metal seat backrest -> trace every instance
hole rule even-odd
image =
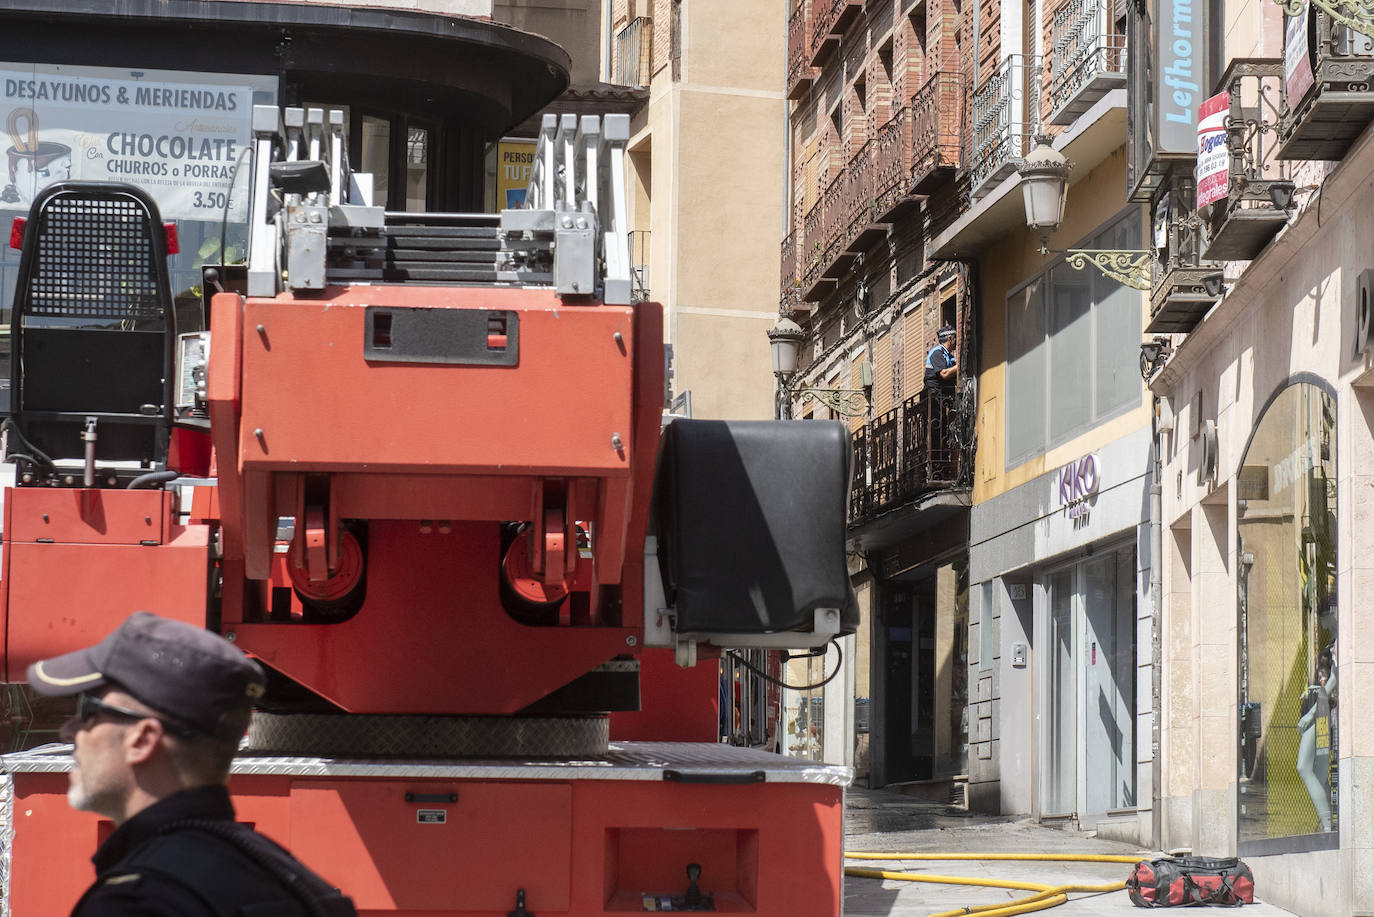
[[[55,460],[82,457],[81,432],[88,417],[97,418],[97,462],[136,462],[145,466],[165,463],[173,413],[173,359],[176,332],[164,229],[156,203],[141,189],[119,183],[67,182],[50,186],[33,202],[25,232],[11,325],[12,348],[11,375],[12,416],[28,440]]]

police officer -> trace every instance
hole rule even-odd
[[[955,387],[957,374],[957,359],[952,349],[956,344],[956,333],[954,328],[946,326],[939,329],[937,333],[937,344],[928,354],[925,367],[924,380],[926,389],[952,392]]]
[[[954,352],[956,345],[956,333],[954,327],[944,326],[937,331],[937,345],[928,352],[925,368],[923,396],[928,417],[926,452],[927,465],[926,472],[930,481],[945,481],[953,479],[957,469],[958,445],[951,436],[954,422],[954,397],[958,373],[958,362]]]
[[[265,678],[259,666],[226,640],[201,628],[138,611],[96,645],[29,666],[28,682],[41,695],[77,695],[77,713],[63,726],[63,738],[74,743],[68,799],[73,808],[107,816],[117,828],[92,857],[98,877],[73,910],[73,917],[188,917],[246,915],[269,917],[357,917],[352,902],[271,841],[235,821],[227,786],[230,764],[249,723],[252,704],[264,692]]]

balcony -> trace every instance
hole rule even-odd
[[[820,67],[826,59],[838,46],[845,31],[858,15],[863,5],[863,0],[811,0],[812,4],[809,38],[809,64],[814,67]]]
[[[793,245],[798,254],[800,302],[820,300],[831,282],[839,278],[852,260],[886,234],[891,220],[902,210],[915,204],[910,194],[912,116],[910,110],[904,107],[895,112],[832,180],[804,218],[801,233]]]
[[[959,164],[961,139],[963,90],[961,76],[955,72],[935,72],[911,100],[912,126],[911,176],[915,193],[928,194],[953,175]]]
[[[799,270],[801,274],[802,298],[809,299],[811,292],[819,280],[821,268],[821,259],[825,246],[825,195],[821,196],[804,218],[802,239],[798,241],[797,247],[800,252]]]
[[[973,95],[971,101],[971,119],[970,155],[966,165],[970,174],[970,194],[977,200],[1014,172],[1016,162],[1028,152],[1039,122],[1039,56],[1010,55],[994,74]]]
[[[874,175],[870,159],[873,144],[871,140],[865,144],[834,180],[826,196],[826,246],[821,260],[829,266],[823,275],[838,276],[835,263],[842,254],[849,254],[850,244],[867,224],[871,215],[872,193]]]
[[[869,513],[868,504],[869,500],[868,427],[862,427],[852,432],[852,455],[851,480],[849,494],[849,517],[851,521],[866,517]]]
[[[869,162],[871,142],[866,144],[832,180],[804,221],[804,246],[805,256],[800,299],[807,302],[822,299],[827,286],[839,278],[854,256],[851,244],[868,225],[872,209],[873,170]]]
[[[799,305],[799,288],[801,280],[800,263],[798,247],[799,233],[794,232],[788,234],[781,244],[780,263],[780,296],[779,309],[781,313],[792,313]]]
[[[1164,226],[1164,247],[1156,249],[1152,266],[1151,319],[1145,332],[1155,334],[1190,332],[1217,301],[1220,294],[1207,292],[1207,277],[1221,272],[1222,264],[1202,258],[1207,239],[1204,226],[1195,209],[1195,181],[1191,172],[1179,168],[1169,175],[1167,193],[1160,198],[1154,224]]]
[[[811,3],[807,0],[800,0],[789,16],[787,37],[788,41],[788,68],[786,82],[786,93],[789,100],[801,99],[809,91],[814,81],[815,72],[809,62],[809,47],[807,27],[810,21]]]
[[[1288,212],[1275,205],[1270,192],[1291,191],[1289,164],[1278,160],[1277,127],[1279,122],[1283,75],[1282,59],[1234,59],[1219,83],[1229,95],[1226,142],[1229,154],[1227,197],[1211,204],[1208,241],[1202,257],[1216,261],[1253,260],[1287,222]]]
[[[972,453],[963,446],[972,427],[972,413],[957,395],[939,390],[924,390],[853,434],[855,470],[850,502],[851,526],[932,492],[971,485]]]
[[[877,133],[873,145],[873,165],[872,202],[870,218],[872,224],[886,223],[899,211],[915,202],[909,195],[912,147],[910,109],[903,107],[897,111]]]
[[[1334,21],[1330,15],[1315,4],[1307,6],[1308,35],[1316,34],[1310,74],[1303,66],[1287,80],[1284,90],[1284,113],[1279,126],[1279,158],[1302,160],[1340,160],[1374,117],[1374,44],[1374,40]],[[1335,6],[1358,8],[1351,0],[1335,0]]]
[[[1110,91],[1125,85],[1125,37],[1113,31],[1109,3],[1104,0],[1071,0],[1056,11],[1053,18],[1053,48],[1050,89],[1051,125],[1069,125]]]
[[[650,17],[637,17],[629,22],[615,37],[616,48],[613,79],[616,84],[631,86],[647,86],[652,75],[652,26]]]

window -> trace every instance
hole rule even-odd
[[[0,72],[10,84],[57,81],[74,92],[90,90],[91,96],[80,104],[52,99],[29,99],[9,111],[9,135],[2,135],[9,170],[0,172],[0,222],[7,234],[14,217],[27,215],[32,200],[46,186],[61,179],[129,181],[152,195],[164,221],[177,223],[181,252],[168,258],[168,269],[180,332],[204,329],[201,265],[244,263],[247,253],[247,192],[250,186],[251,113],[254,104],[277,105],[277,77],[241,74],[0,62]],[[0,411],[9,411],[11,369],[9,332],[10,312],[18,280],[20,253],[0,246]],[[224,101],[224,107],[209,113],[198,106],[204,92]],[[193,120],[199,126],[194,136],[182,127]],[[89,145],[97,133],[101,143]]]
[[[1338,683],[1337,540],[1336,402],[1325,386],[1314,381],[1297,381],[1280,390],[1263,410],[1243,456],[1237,503],[1238,560],[1237,603],[1239,647],[1238,838],[1240,853],[1256,855],[1336,847],[1339,832],[1337,796],[1340,743],[1337,728]]]
[[[1091,267],[1076,271],[1061,260],[1010,295],[1007,300],[1006,443],[1008,469],[1070,439],[1105,420],[1141,404],[1141,384],[1137,367],[1141,328],[1141,292],[1110,279]],[[1139,214],[1133,209],[1102,232],[1084,242],[1085,248],[1127,250],[1141,248]]]

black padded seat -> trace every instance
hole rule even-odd
[[[84,458],[81,434],[89,417],[97,420],[96,465],[114,463],[151,468],[165,464],[174,409],[172,388],[176,329],[163,223],[155,202],[141,189],[118,183],[66,182],[50,186],[33,203],[26,226],[11,324],[11,415],[25,440],[57,462]]]
[[[858,610],[848,574],[845,549],[847,497],[850,480],[851,439],[842,422],[725,421],[677,419],[664,429],[657,462],[653,514],[667,601],[676,608],[678,634],[768,634],[811,631],[817,609],[839,609],[841,634],[853,633],[858,626]]]

